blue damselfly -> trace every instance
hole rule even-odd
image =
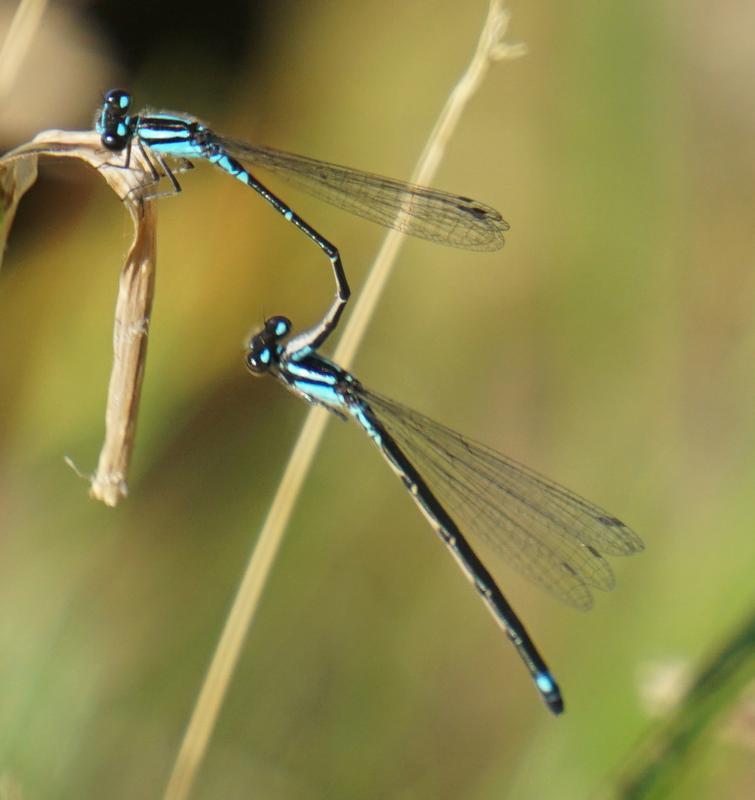
[[[136,143],[151,171],[154,183],[164,176],[170,181],[173,194],[180,191],[180,184],[166,159],[175,160],[184,169],[192,166],[191,159],[206,160],[256,191],[275,209],[313,241],[327,256],[332,266],[336,282],[336,297],[319,326],[311,330],[310,346],[319,347],[336,326],[351,293],[337,248],[306,222],[256,178],[243,163],[268,170],[297,187],[333,205],[383,225],[397,228],[418,237],[465,249],[486,251],[500,248],[504,242],[503,233],[510,227],[496,210],[472,199],[265,147],[253,145],[223,137],[192,116],[177,112],[145,110],[131,114],[131,94],[116,88],[107,93],[94,123],[105,149],[125,155],[122,166],[129,167],[132,146]]]
[[[560,690],[525,628],[468,541],[468,535],[493,552],[497,551],[516,569],[573,607],[585,610],[592,606],[592,589],[612,590],[615,578],[605,556],[629,555],[643,550],[642,540],[619,520],[583,498],[518,463],[427,418],[417,412],[364,387],[354,376],[301,342],[300,337],[281,343],[291,330],[291,321],[278,315],[267,320],[263,330],[250,339],[246,365],[254,375],[273,374],[290,391],[312,404],[320,404],[341,418],[353,418],[378,447],[419,508],[449,549],[519,653],[548,708],[558,715],[564,708]]]

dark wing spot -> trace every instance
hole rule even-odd
[[[457,207],[459,210],[470,214],[478,219],[485,219],[488,215],[487,209],[476,206],[466,206],[458,205]]]

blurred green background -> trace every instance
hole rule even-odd
[[[509,40],[528,43],[529,56],[494,68],[465,115],[435,184],[497,206],[512,226],[503,252],[479,255],[408,241],[354,368],[364,382],[512,456],[605,506],[642,534],[648,551],[616,566],[619,587],[587,616],[571,611],[503,568],[496,573],[562,683],[568,712],[556,721],[542,707],[517,656],[372,446],[360,432],[333,419],[288,533],[196,787],[195,798],[585,798],[614,777],[663,703],[664,666],[695,669],[741,621],[752,604],[755,501],[753,182],[755,175],[755,15],[751,4],[558,2],[514,3]],[[118,272],[132,233],[126,213],[98,176],[75,163],[48,163],[19,211],[0,282],[0,777],[28,797],[151,798],[161,794],[219,631],[306,409],[273,382],[251,380],[243,366],[243,341],[267,314],[286,313],[301,327],[318,319],[333,290],[326,259],[247,189],[205,165],[183,179],[183,195],[160,202],[158,279],[130,495],[115,511],[95,503],[62,457],[93,470],[101,442]],[[398,177],[408,175],[442,104],[473,50],[486,3],[333,1],[228,6],[182,14],[183,3],[160,4],[178,20],[155,19],[148,7],[111,5],[94,18],[85,4],[51,8],[0,119],[4,150],[49,127],[87,128],[105,87],[128,86],[138,107],[149,104],[193,112],[227,134]],[[755,792],[752,741],[730,720],[711,741],[681,797],[750,798]],[[305,218],[338,244],[357,293],[383,232],[271,181]]]

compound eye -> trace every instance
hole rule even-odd
[[[252,346],[246,358],[248,369],[255,375],[263,375],[268,372],[272,362],[272,352],[270,347],[266,345],[261,347],[256,347]]]
[[[123,150],[127,145],[128,137],[117,133],[104,133],[101,137],[102,144],[107,150],[118,152]]]
[[[107,92],[104,98],[105,104],[123,113],[127,112],[131,104],[131,95],[124,90],[118,89],[114,89]]]
[[[277,339],[283,338],[290,333],[292,325],[291,321],[286,317],[278,315],[268,318],[265,323],[265,331],[271,334]]]

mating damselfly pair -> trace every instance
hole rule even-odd
[[[313,241],[328,256],[336,278],[337,296],[318,325],[283,342],[291,333],[292,323],[284,316],[271,317],[250,341],[246,364],[254,375],[271,374],[306,402],[321,405],[342,418],[352,417],[376,444],[426,518],[450,550],[516,648],[547,706],[556,714],[564,709],[560,690],[527,631],[468,541],[473,538],[503,555],[514,568],[574,607],[587,610],[592,604],[591,588],[611,590],[615,579],[605,556],[629,555],[644,549],[640,538],[619,520],[577,495],[516,462],[364,387],[356,378],[317,351],[338,324],[350,292],[338,250],[255,177],[244,164],[267,169],[313,195],[366,218],[426,239],[473,250],[493,250],[501,246],[508,226],[496,210],[471,199],[308,158],[224,138],[190,115],[160,111],[131,112],[131,96],[123,90],[108,91],[95,123],[105,148],[123,155],[122,166],[129,166],[132,147],[137,146],[150,166],[154,182],[167,177],[175,193],[181,190],[169,160],[188,167],[193,159],[207,160],[254,190]]]

